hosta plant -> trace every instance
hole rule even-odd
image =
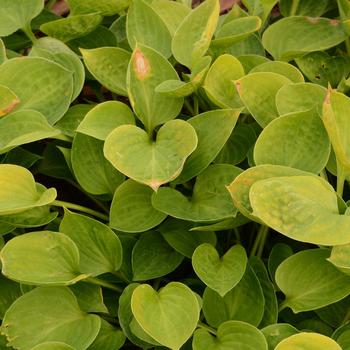
[[[350,350],[350,123],[350,2],[346,0],[244,0],[240,1],[138,0],[0,0],[0,349],[41,350],[115,350],[119,349],[224,350]]]

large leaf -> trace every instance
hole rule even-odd
[[[0,98],[1,96],[0,105],[0,117],[2,117],[7,114],[11,112],[18,105],[20,101],[14,92],[5,86],[1,85],[0,86]]]

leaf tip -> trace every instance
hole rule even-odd
[[[157,192],[159,188],[162,184],[161,182],[154,180],[156,181],[152,181],[149,185],[155,192]]]

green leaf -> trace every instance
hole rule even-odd
[[[284,60],[288,61],[301,55],[308,52],[325,50],[337,45],[346,39],[346,35],[342,29],[341,22],[333,19],[323,18],[316,18],[300,16],[292,16],[280,20],[269,26],[264,33],[262,38],[265,49],[277,60]]]
[[[3,63],[0,67],[0,84],[4,85],[11,89],[18,97],[20,101],[16,109],[34,109],[41,113],[46,117],[50,124],[53,124],[59,120],[68,109],[71,99],[73,91],[73,82],[72,73],[67,70],[58,64],[43,58],[33,57],[25,57],[11,59]]]
[[[96,13],[87,14],[71,16],[42,24],[40,27],[41,31],[49,36],[65,42],[84,36],[88,34],[94,30],[101,22],[103,18],[100,14]]]
[[[56,191],[53,187],[47,190],[43,187],[37,187],[33,175],[26,169],[20,166],[8,164],[0,164],[0,183],[2,184],[0,188],[0,215],[5,215],[19,213],[31,208],[43,206],[52,203],[56,197]]]
[[[154,90],[161,83],[167,80],[179,80],[177,73],[173,67],[161,54],[154,50],[145,46],[136,46],[130,60],[127,76],[127,88],[130,101],[133,108],[137,116],[145,126],[149,133],[157,126],[175,118],[179,113],[183,104],[183,98],[166,96]]]
[[[189,13],[181,23],[174,35],[172,43],[172,52],[176,60],[180,63],[190,68],[193,66],[198,59],[205,55],[208,49],[218,21],[220,8],[218,0],[207,0]],[[196,27],[196,31],[192,29]]]
[[[283,16],[287,17],[288,16],[296,16],[294,15],[303,16],[307,16],[316,17],[320,16],[325,13],[329,4],[328,0],[321,0],[316,3],[312,0],[306,0],[299,2],[294,3],[292,0],[280,0],[280,10]]]
[[[6,48],[2,39],[0,37],[0,64],[1,64],[7,60],[7,57]]]
[[[344,325],[335,330],[335,331],[332,336],[332,340],[333,339],[340,345],[342,350],[349,350],[350,340],[349,324],[348,323]]]
[[[124,125],[134,125],[135,121],[133,113],[127,105],[121,102],[117,101],[107,101],[97,105],[91,110],[87,113],[77,129],[78,132],[91,136],[100,140],[105,140],[110,132],[119,126]]]
[[[349,258],[350,244],[346,244],[342,245],[336,246],[332,248],[331,254],[328,260],[329,261],[341,271],[349,276],[350,272],[350,263]]]
[[[0,16],[1,20],[0,29],[0,36],[7,36],[13,33],[19,29],[27,29],[30,25],[31,20],[39,14],[43,10],[44,6],[44,1],[42,0],[23,1],[19,0],[1,0],[0,7]]]
[[[110,213],[110,226],[117,230],[125,232],[143,232],[151,229],[161,223],[165,219],[166,215],[153,208],[151,204],[151,199],[153,191],[150,187],[140,184],[129,179],[120,185],[115,192],[111,206]]]
[[[84,49],[80,49],[86,66],[90,73],[104,86],[111,91],[123,96],[127,96],[126,77],[127,68],[131,57],[131,54],[127,51],[121,48],[115,47],[100,47],[98,48],[88,50]]]
[[[277,284],[286,297],[283,305],[291,308],[294,313],[317,309],[336,302],[350,294],[350,278],[336,269],[327,259],[330,253],[328,249],[312,249],[310,250],[304,250],[286,259],[278,268],[276,272],[276,280]],[[333,288],[336,284],[337,288]]]
[[[77,14],[81,14],[94,13],[98,12],[104,16],[111,16],[117,14],[121,12],[129,6],[130,0],[100,0],[97,2],[93,0],[68,0],[69,5],[70,9],[70,13],[74,15]]]
[[[87,274],[95,276],[108,272],[113,272],[120,269],[122,261],[122,249],[121,244],[117,236],[110,228],[96,220],[83,215],[73,213],[67,210],[66,210],[62,221],[60,225],[60,231],[72,239],[78,248],[80,255],[80,271]]]
[[[1,290],[0,291],[0,319],[3,319],[7,309],[9,308],[14,301],[22,295],[19,284],[8,279],[0,275]]]
[[[166,24],[153,8],[145,0],[134,0],[131,4],[127,15],[126,28],[128,41],[131,48],[134,49],[138,46],[141,45],[147,46],[162,54],[163,56],[167,58],[171,56],[171,40],[172,40],[170,32]]]
[[[269,350],[274,350],[277,345],[284,339],[295,334],[299,333],[299,331],[294,327],[289,324],[277,323],[276,324],[270,325],[266,327],[261,330],[265,337],[267,341]]]
[[[110,349],[117,350],[122,348],[124,344],[125,340],[125,336],[122,331],[115,328],[107,322],[101,319],[101,327],[98,335],[95,340],[89,348],[89,349],[94,350]]]
[[[275,274],[278,267],[283,261],[292,255],[293,255],[293,251],[291,247],[288,245],[284,243],[277,243],[272,247],[268,260],[268,268],[271,279],[275,284]]]
[[[9,278],[23,283],[39,285],[64,285],[73,284],[87,277],[87,275],[79,274],[79,252],[77,247],[71,239],[65,235],[59,233],[48,231],[40,231],[36,232],[31,232],[14,238],[8,241],[2,250],[0,256],[2,264],[2,273]]]
[[[69,345],[66,344],[61,342],[53,342],[49,341],[51,342],[45,342],[38,345],[32,348],[31,350],[74,350],[74,348]]]
[[[176,218],[196,222],[213,222],[234,216],[236,214],[236,210],[232,205],[229,194],[225,188],[242,170],[229,164],[216,164],[211,165],[196,178],[196,182],[194,186],[192,196],[189,198],[177,190],[169,187],[165,187],[158,190],[158,192],[153,194],[152,200],[152,204],[156,209]]]
[[[304,350],[325,350],[323,349],[332,350],[343,350],[335,341],[328,337],[320,334],[314,333],[307,333],[303,332],[298,334],[293,335],[282,341],[278,344],[275,350],[293,350],[297,349]]]
[[[246,253],[243,247],[239,245],[232,246],[221,258],[216,249],[210,244],[204,243],[197,247],[192,256],[192,265],[194,270],[200,279],[209,287],[218,293],[222,298],[232,289],[237,285],[242,278],[245,272],[247,261]]]
[[[224,350],[228,349],[247,350],[268,350],[266,340],[263,334],[255,327],[247,323],[239,321],[228,321],[222,324],[218,327],[216,338],[212,336],[209,332],[203,329],[199,329],[194,333],[193,344],[193,350],[200,350],[204,349],[213,350]]]
[[[237,57],[239,61],[240,61],[243,67],[245,72],[248,73],[255,67],[262,64],[270,61],[269,59],[263,56],[258,55],[254,54],[248,54],[246,55],[241,55]]]
[[[149,232],[143,234],[139,239],[135,245],[132,252],[133,281],[142,281],[157,278],[168,274],[176,269],[183,260],[183,256],[177,252],[166,242],[161,234],[157,232]]]
[[[279,89],[291,82],[291,81],[282,75],[270,72],[255,72],[247,75],[235,82],[239,95],[248,110],[259,124],[264,127],[271,121],[279,116],[275,102],[275,97]]]
[[[134,180],[147,185],[156,190],[162,185],[174,179],[181,173],[186,159],[195,149],[197,145],[197,137],[194,128],[188,123],[182,120],[174,120],[168,122],[159,129],[155,141],[152,141],[145,131],[135,126],[129,125],[120,126],[110,133],[105,141],[104,150],[105,157],[122,173]]]
[[[0,86],[0,98],[1,96],[0,105],[0,117],[2,117],[7,114],[12,112],[20,102],[20,101],[15,93],[11,90],[5,86],[1,85]]]
[[[199,308],[197,299],[194,293],[188,287],[181,283],[177,282],[171,282],[157,292],[150,286],[145,284],[139,286],[134,290],[131,301],[132,312],[137,321],[145,332],[161,344],[175,350],[179,350],[182,345],[189,339],[196,327],[199,319]]]
[[[73,293],[67,287],[38,287],[19,298],[7,311],[2,326],[2,333],[6,336],[9,341],[9,345],[19,349],[28,350],[37,345],[47,341],[63,342],[77,350],[84,350],[91,344],[98,334],[100,327],[100,318],[96,315],[88,315],[81,310]]]

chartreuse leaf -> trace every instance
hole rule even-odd
[[[89,14],[85,14],[81,15],[70,16],[42,24],[40,27],[41,31],[49,36],[65,42],[84,36],[88,34],[94,30],[101,22],[103,18],[100,14],[96,13]]]
[[[0,85],[0,117],[2,117],[7,114],[12,112],[11,111],[16,108],[20,101],[19,100],[15,93],[7,87],[2,85]]]
[[[135,119],[133,114],[129,107],[125,104],[121,102],[117,101],[108,101],[97,105],[91,110],[87,113],[77,129],[78,132],[91,136],[100,140],[105,140],[110,132],[119,126],[124,125],[135,125]]]
[[[225,54],[218,57],[209,69],[203,86],[210,100],[217,105],[223,108],[239,108],[243,106],[237,91],[234,85],[234,81],[244,76],[244,69],[238,59],[231,55]]]
[[[187,121],[195,129],[198,139],[198,144],[196,149],[188,158],[180,175],[174,181],[174,183],[185,183],[200,173],[207,168],[209,164],[213,161],[225,144],[235,126],[241,110],[227,110],[216,110],[203,113],[189,119]]]
[[[235,82],[238,94],[248,110],[259,124],[264,127],[271,121],[279,116],[275,102],[275,97],[279,89],[286,85],[292,83],[289,79],[279,74],[270,72],[257,72],[246,75]]]
[[[261,330],[265,337],[267,341],[269,350],[274,350],[277,345],[284,339],[288,338],[288,337],[293,335],[299,333],[299,332],[296,328],[289,324],[281,323],[275,323],[277,324],[273,324],[266,327]]]
[[[94,194],[109,194],[112,196],[115,190],[124,180],[124,176],[115,169],[105,158],[103,154],[103,141],[94,138],[80,133],[77,133],[73,141],[71,158],[73,170],[79,184],[88,192]]]
[[[253,215],[259,217],[263,222],[282,234],[299,241],[325,245],[339,245],[349,243],[349,237],[348,232],[350,225],[350,217],[346,215],[340,215],[338,207],[338,199],[335,192],[328,182],[318,177],[312,176],[292,176],[290,177],[279,177],[271,178],[259,181],[252,185],[249,196],[253,211]],[[336,236],[334,233],[335,227],[337,231]]]
[[[200,310],[196,296],[186,285],[178,282],[171,282],[157,292],[151,286],[144,284],[137,287],[132,294],[131,303],[132,312],[135,318],[144,331],[158,342],[163,345],[172,349],[177,350],[189,339],[196,327],[199,319]]]
[[[218,21],[220,9],[219,2],[216,0],[206,0],[205,2],[190,12],[187,16],[181,23],[174,35],[172,43],[172,52],[176,60],[190,69],[200,57],[204,56],[208,49]],[[196,31],[192,29],[196,27]]]
[[[125,125],[117,128],[109,134],[105,142],[104,149],[104,156],[121,172],[132,179],[147,185],[156,190],[162,185],[176,178],[182,170],[186,159],[195,149],[197,145],[197,138],[195,130],[189,123],[182,120],[174,120],[166,123],[160,128],[154,142],[144,130],[132,125]]]
[[[328,0],[321,0],[316,3],[311,0],[306,0],[299,2],[295,3],[291,0],[280,0],[280,10],[284,17],[297,15],[300,16],[306,16],[317,17],[322,15],[326,11],[329,4]]]
[[[122,348],[124,344],[126,338],[122,331],[113,327],[110,323],[102,319],[101,320],[101,327],[99,332],[96,338],[92,344],[89,349],[93,350],[110,349],[117,350]]]
[[[1,251],[0,256],[2,264],[2,273],[7,277],[16,281],[29,284],[50,285],[64,285],[73,284],[87,277],[87,275],[79,274],[79,252],[77,247],[71,239],[65,235],[59,233],[48,231],[39,231],[27,233],[9,240]]]
[[[3,63],[0,67],[0,84],[4,85],[11,89],[18,97],[20,101],[16,109],[33,109],[39,111],[46,117],[50,124],[53,124],[59,120],[68,109],[70,104],[73,91],[73,80],[72,73],[58,64],[43,58],[33,57],[23,57],[11,59]]]
[[[187,197],[177,190],[169,187],[165,187],[158,190],[158,192],[153,194],[152,200],[152,204],[156,209],[176,218],[196,222],[213,222],[234,216],[237,211],[232,205],[230,197],[225,187],[242,171],[240,169],[228,164],[216,164],[211,165],[198,176],[196,180],[191,198]]]
[[[317,174],[321,172],[327,164],[330,152],[330,144],[327,133],[319,116],[315,108],[304,112],[291,113],[280,117],[274,120],[268,124],[259,136],[255,144],[254,151],[254,160],[256,165],[265,164],[272,164],[288,166]]]
[[[210,244],[204,243],[197,247],[192,256],[192,265],[198,277],[209,287],[218,293],[222,298],[233,288],[237,285],[242,278],[245,272],[247,261],[246,253],[243,247],[239,245],[232,246],[221,258],[216,249]]]
[[[165,219],[167,215],[153,208],[151,204],[151,199],[153,191],[150,187],[140,184],[130,179],[120,185],[115,192],[111,206],[110,213],[110,226],[120,231],[127,232],[144,232],[158,225]]]
[[[284,60],[288,61],[292,59],[300,56],[305,53],[315,51],[322,51],[337,45],[346,39],[346,35],[342,28],[341,22],[333,19],[323,18],[316,18],[300,16],[292,16],[280,20],[274,23],[267,28],[264,33],[262,39],[264,47],[276,60]]]
[[[69,345],[66,344],[61,342],[53,342],[49,341],[51,342],[45,342],[38,345],[32,348],[31,350],[74,350],[74,348]]]
[[[100,0],[97,2],[93,0],[68,0],[69,5],[70,9],[70,13],[73,15],[79,14],[83,14],[99,12],[102,16],[111,16],[116,14],[127,8],[130,2],[129,0]]]
[[[145,46],[136,46],[130,60],[127,76],[127,89],[131,104],[138,118],[142,121],[148,132],[150,132],[157,126],[175,118],[179,113],[183,104],[183,98],[165,96],[165,95],[155,91],[156,87],[165,80],[179,80],[177,73],[173,67],[161,54],[154,50]]]
[[[341,271],[349,276],[350,272],[350,263],[349,258],[350,244],[345,244],[343,245],[336,246],[332,248],[331,254],[328,260]]]
[[[0,36],[7,36],[13,33],[19,29],[26,29],[29,27],[31,20],[39,14],[43,10],[44,6],[44,1],[42,0],[23,1],[19,0],[1,0],[0,5],[0,15],[1,19],[0,30]]]
[[[99,332],[101,321],[97,315],[91,315],[87,314],[81,310],[73,293],[66,287],[38,287],[22,296],[13,303],[6,313],[2,326],[2,332],[7,338],[9,342],[9,346],[19,349],[31,349],[35,346],[44,342],[52,341],[57,342],[62,342],[77,350],[84,350],[93,342]]]
[[[168,244],[160,233],[156,232],[149,232],[143,234],[134,246],[132,253],[132,258],[133,280],[136,281],[142,281],[157,278],[168,274],[177,268],[183,259],[183,256],[176,251]]]
[[[37,187],[33,176],[30,171],[20,166],[9,164],[0,164],[0,215],[5,215],[19,213],[31,208],[43,206],[52,203],[56,197],[56,190],[53,188],[46,190],[45,187]]]
[[[261,16],[262,21],[264,23],[270,14],[271,11],[276,4],[278,0],[242,0],[243,4],[245,5],[248,10],[249,14]]]
[[[1,64],[7,60],[7,57],[6,48],[2,39],[0,37],[0,64]]]
[[[321,350],[325,349],[330,350],[343,350],[335,341],[328,337],[321,334],[313,333],[309,333],[303,332],[298,334],[293,335],[282,341],[278,344],[275,350]]]
[[[83,215],[73,213],[67,210],[66,210],[59,229],[66,235],[71,238],[78,248],[80,255],[80,271],[95,276],[104,273],[117,271],[121,267],[122,259],[122,248],[119,239],[115,233],[107,226],[98,221]]]
[[[297,253],[283,261],[276,271],[276,281],[278,286],[285,295],[286,299],[283,303],[284,307],[289,307],[295,312],[302,312],[317,309],[336,302],[350,294],[350,277],[342,273],[327,260],[331,251],[327,249],[312,249],[302,251]],[[337,288],[332,287],[336,284]]]
[[[152,48],[167,58],[171,56],[171,42],[172,38],[169,30],[162,18],[157,13],[145,0],[134,0],[131,4],[127,14],[126,27],[128,41],[131,48],[135,49],[139,44],[147,46]]]
[[[25,144],[47,138],[54,137],[61,132],[57,129],[53,128],[46,119],[40,112],[33,110],[24,110],[24,109],[12,113],[0,119],[0,154],[4,153],[17,146]]]
[[[212,350],[226,350],[230,349],[245,350],[268,350],[266,339],[260,330],[253,326],[247,323],[239,321],[228,321],[221,324],[218,328],[216,338],[207,331],[203,329],[196,330],[194,334],[193,343],[193,350],[200,350],[205,349]]]
[[[80,49],[86,66],[89,71],[100,83],[111,91],[123,96],[127,96],[126,79],[126,74],[131,55],[128,51],[118,47],[101,47],[89,50],[85,49]]]

